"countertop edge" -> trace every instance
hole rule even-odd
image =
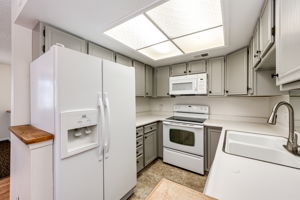
[[[27,125],[10,126],[9,129],[12,133],[24,143],[27,145],[54,139],[54,135],[50,133],[37,128],[29,124],[25,124]]]

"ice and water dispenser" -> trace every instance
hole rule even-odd
[[[61,113],[61,157],[62,159],[88,150],[97,147],[99,143],[98,128],[98,109],[87,109],[85,110],[81,110],[65,111]]]

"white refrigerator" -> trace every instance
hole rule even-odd
[[[135,104],[135,75],[134,68],[125,66],[58,46],[52,46],[49,51],[31,63],[31,121],[32,125],[54,134],[53,177],[53,194],[55,200],[118,200],[131,193],[136,184]]]

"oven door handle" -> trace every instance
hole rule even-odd
[[[174,123],[168,122],[163,122],[163,124],[168,125],[178,126],[182,127],[193,128],[203,128],[203,126],[199,125],[190,125],[186,124],[186,125]]]

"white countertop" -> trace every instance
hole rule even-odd
[[[214,161],[212,166],[205,186],[204,193],[213,197],[223,200],[280,200],[284,199],[293,200],[300,200],[300,170],[255,160],[227,154],[222,151],[225,133],[226,130],[235,130],[268,134],[287,137],[287,129],[276,126],[265,124],[227,121],[213,120],[207,120],[204,125],[211,126],[216,126],[223,127]]]
[[[137,114],[136,117],[136,127],[141,126],[152,123],[159,121],[165,120],[167,118],[173,116],[170,114],[165,114],[149,113],[143,113],[141,114]]]

